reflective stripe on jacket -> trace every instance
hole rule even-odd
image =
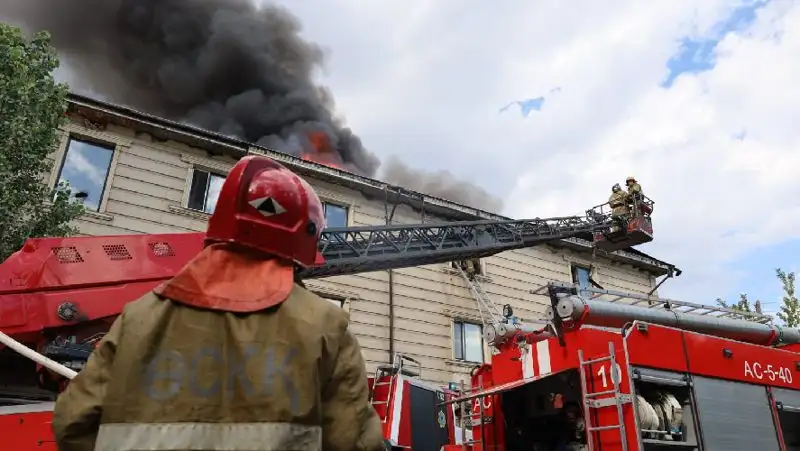
[[[277,451],[289,449],[301,451],[322,450],[322,428],[318,426],[306,426],[288,423],[182,423],[136,424],[101,424],[94,451],[149,451],[194,449],[209,450],[244,451],[260,450]]]

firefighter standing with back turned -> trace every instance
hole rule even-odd
[[[294,283],[294,265],[309,266],[324,263],[317,244],[325,221],[322,206],[315,192],[304,180],[272,160],[250,156],[239,161],[228,175],[209,223],[204,250],[171,279],[133,303],[127,305],[82,370],[59,397],[54,410],[53,427],[59,451],[208,450],[287,450],[376,451],[384,449],[380,421],[368,400],[367,374],[360,347],[348,327],[347,313]]]

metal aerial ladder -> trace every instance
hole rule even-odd
[[[549,241],[574,237],[609,229],[613,224],[609,217],[603,216],[597,217],[588,215],[540,219],[514,220],[489,220],[398,225],[334,228],[326,229],[321,236],[320,249],[327,263],[319,267],[302,270],[298,275],[302,278],[314,278],[443,263],[460,260],[481,258],[510,250],[536,246]]]
[[[488,295],[476,277],[468,275],[459,265],[455,265],[455,269],[465,282],[470,292],[477,303],[483,326],[483,330],[487,330],[488,327],[497,327],[502,321],[501,311]]]
[[[551,241],[608,230],[614,224],[609,215],[588,214],[584,216],[573,216],[541,219],[496,221],[492,220],[416,225],[398,225],[371,227],[325,229],[321,241],[321,251],[327,260],[323,267],[304,269],[298,274],[302,278],[312,278],[415,266],[480,258],[510,250],[531,247]],[[457,265],[456,269],[465,281],[477,303],[484,326],[497,326],[501,321],[501,312],[488,296],[478,281],[470,277]]]

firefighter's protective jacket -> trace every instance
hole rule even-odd
[[[628,193],[630,196],[641,195],[643,194],[642,188],[640,184],[637,182],[632,183],[628,188]]]
[[[617,190],[619,191],[615,191],[610,195],[608,203],[612,210],[612,214],[618,216],[624,216],[628,214],[628,210],[627,201],[628,194],[621,190]]]
[[[349,329],[346,312],[295,284],[285,302],[271,309],[247,314],[197,308],[150,293],[126,306],[78,376],[59,397],[54,410],[53,426],[59,451],[188,450],[289,450],[374,451],[384,449],[380,422],[368,399],[367,376],[359,345]]]

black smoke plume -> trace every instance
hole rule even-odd
[[[301,38],[299,20],[284,8],[272,5],[256,6],[250,0],[1,0],[0,16],[20,24],[30,31],[47,30],[52,34],[54,45],[65,58],[74,76],[73,90],[96,92],[110,101],[235,137],[296,156],[314,151],[310,136],[324,133],[338,160],[332,162],[368,176],[374,176],[380,164],[376,156],[364,148],[359,137],[333,116],[334,102],[329,90],[312,82],[315,71],[321,68],[324,56],[320,47]],[[454,180],[441,191],[442,184],[419,184],[413,170],[403,166],[401,181],[407,187],[480,208],[497,207],[483,203],[483,189]]]

